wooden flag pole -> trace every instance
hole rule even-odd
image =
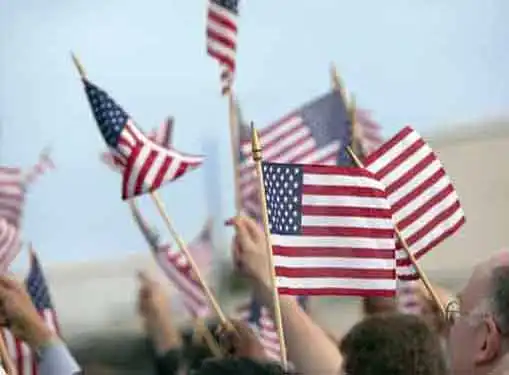
[[[405,251],[412,264],[415,268],[420,278],[423,282],[430,295],[435,302],[439,308],[444,318],[446,314],[444,305],[443,305],[438,296],[427,276],[423,270],[418,263],[415,257],[412,253],[405,239],[396,224],[394,223],[395,230],[397,237]],[[351,148],[352,147],[347,147],[347,150],[353,160],[358,167],[365,168],[362,162],[357,156]]]
[[[262,211],[263,224],[264,228],[266,245],[268,253],[269,265],[271,272],[271,276],[274,310],[274,316],[279,338],[282,365],[284,370],[288,370],[287,353],[284,332],[282,322],[282,318],[279,295],[276,283],[276,277],[269,225],[264,183],[262,165],[262,152],[257,131],[255,129],[253,123],[251,123],[252,139],[252,151],[253,157],[256,167],[257,175],[259,182],[259,192]]]
[[[193,338],[195,340],[199,340],[203,338],[205,343],[215,358],[222,358],[223,354],[220,347],[212,335],[206,324],[205,320],[202,318],[196,318],[194,321],[194,328],[195,334]]]
[[[173,237],[182,253],[187,257],[191,269],[200,285],[201,285],[212,307],[222,324],[228,327],[229,323],[225,315],[221,309],[217,301],[206,283],[197,266],[186,245],[175,229],[162,201],[157,193],[152,191],[151,196],[160,214],[163,218],[168,229],[172,237]]]
[[[222,324],[227,325],[228,321],[225,316],[207,284],[206,284],[204,279],[200,273],[198,268],[187,248],[184,242],[175,230],[169,216],[166,211],[163,203],[156,192],[152,192],[151,195],[154,202],[159,212],[163,218],[170,233],[177,243],[177,244],[188,260],[192,270],[197,280],[201,285],[210,302],[212,307],[218,316]],[[86,79],[86,74],[82,65],[76,56],[72,52],[71,54],[72,59],[82,79]]]
[[[232,156],[233,160],[234,193],[235,204],[236,214],[239,215],[241,211],[242,207],[242,203],[240,191],[239,161],[239,155],[240,139],[238,125],[239,120],[236,111],[235,101],[233,96],[232,87],[228,91],[229,118],[230,138]]]

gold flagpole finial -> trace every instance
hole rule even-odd
[[[253,159],[255,162],[260,161],[262,156],[261,153],[261,147],[259,139],[258,133],[255,128],[253,122],[251,122],[252,143],[252,147]]]
[[[71,57],[75,66],[79,73],[81,78],[84,79],[86,78],[86,74],[83,66],[77,57],[72,51],[71,53]]]

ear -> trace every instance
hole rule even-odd
[[[499,331],[493,317],[489,317],[484,320],[482,331],[483,332],[479,332],[480,338],[480,346],[479,351],[475,357],[475,361],[477,365],[483,365],[487,364],[491,362],[499,355],[501,343],[501,339]]]

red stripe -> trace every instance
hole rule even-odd
[[[208,54],[212,57],[220,62],[220,63],[226,65],[233,73],[235,70],[235,62],[231,57],[221,53],[211,48],[207,48]]]
[[[371,198],[386,198],[386,194],[383,190],[370,187],[362,186],[339,186],[341,185],[331,186],[310,185],[304,184],[301,192],[305,195],[326,195],[330,196],[334,195],[339,196],[370,197]]]
[[[216,23],[220,25],[224,28],[228,29],[235,33],[237,33],[237,27],[236,22],[232,21],[230,17],[226,17],[222,14],[215,11],[211,8],[209,8],[208,13],[208,23]],[[234,13],[229,12],[232,14],[231,17],[235,17]]]
[[[122,190],[122,199],[125,200],[129,198],[130,198],[129,191],[129,178],[133,171],[133,166],[135,161],[138,157],[142,147],[144,147],[140,144],[138,144],[138,145],[134,147],[131,154],[123,173]]]
[[[259,133],[260,137],[262,138],[275,131],[282,125],[283,125],[287,122],[293,117],[299,117],[297,111],[292,111],[292,112],[283,117],[276,122],[260,130]],[[241,144],[244,145],[249,145],[252,143],[249,141],[245,141]]]
[[[301,166],[304,173],[305,174],[334,175],[373,178],[373,174],[369,171],[363,168],[352,167],[334,166],[328,166],[313,164],[305,164]]]
[[[303,226],[301,232],[301,236],[315,236],[348,237],[358,237],[376,239],[389,239],[394,238],[395,234],[394,229],[366,228],[338,227],[334,227],[329,225],[327,226],[317,227]]]
[[[394,212],[397,212],[411,202],[421,197],[424,192],[432,186],[436,184],[440,179],[447,175],[443,168],[440,169],[423,181],[422,181],[420,185],[416,186],[409,192],[404,196],[397,201],[392,204]],[[416,176],[408,175],[408,181],[401,182],[405,184]]]
[[[144,189],[144,185],[146,177],[153,165],[159,153],[155,150],[151,150],[148,156],[143,162],[143,164],[137,175],[135,189],[135,195],[139,195],[143,193]]]
[[[278,290],[280,294],[285,295],[292,295],[299,296],[297,295],[316,296],[330,296],[334,295],[339,296],[350,296],[373,297],[377,296],[382,297],[395,297],[395,291],[391,290],[365,289],[343,288],[322,288],[318,289],[310,288],[295,289],[291,288],[283,288],[279,287]]]
[[[381,146],[374,152],[367,157],[365,161],[365,165],[368,166],[378,159],[397,144],[399,143],[406,137],[414,131],[410,126],[407,126],[404,128],[393,137]]]
[[[394,158],[390,160],[390,162],[381,169],[376,172],[377,178],[381,180],[384,178],[414,155],[424,147],[427,147],[423,139],[419,138],[412,144],[400,153]]]
[[[231,39],[227,36],[209,27],[206,31],[208,39],[212,40],[219,43],[223,46],[234,51],[235,51],[236,45],[235,41]]]
[[[326,257],[349,258],[382,259],[394,259],[394,249],[378,250],[366,248],[351,248],[329,247],[294,247],[274,245],[272,248],[274,255],[289,257]]]
[[[381,208],[361,207],[352,207],[330,206],[322,206],[302,205],[302,215],[307,216],[323,216],[346,217],[382,218],[387,219],[392,218],[392,214],[390,209]]]
[[[166,156],[164,160],[164,161],[159,169],[152,185],[152,187],[158,188],[163,182],[167,172],[172,162],[172,160],[170,157]]]
[[[341,268],[328,267],[310,268],[302,268],[304,267],[295,268],[276,266],[275,268],[277,277],[302,278],[334,278],[357,279],[363,279],[378,280],[382,279],[393,280],[396,278],[395,270],[375,269],[363,268],[365,269]]]
[[[398,229],[403,230],[412,224],[420,219],[428,212],[434,207],[443,204],[443,201],[450,195],[454,193],[453,185],[449,184],[439,192],[430,199],[426,200],[423,199],[424,203],[418,208],[398,222]],[[457,202],[456,206],[459,210],[459,202]]]

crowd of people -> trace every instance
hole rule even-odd
[[[188,374],[203,375],[277,374],[400,375],[468,375],[509,374],[509,253],[503,252],[479,263],[473,270],[466,285],[455,299],[443,292],[440,299],[446,309],[446,317],[423,289],[421,296],[423,307],[419,315],[399,313],[394,299],[383,297],[364,298],[362,318],[341,339],[323,329],[300,306],[293,296],[280,295],[280,305],[286,345],[291,366],[287,369],[268,359],[256,335],[246,323],[233,319],[227,325],[211,324],[208,328],[221,349],[221,356],[213,355],[202,339],[203,335],[197,331],[189,335],[182,335],[170,313],[168,297],[162,285],[146,273],[139,273],[139,312],[148,340],[146,355],[140,361],[152,362],[156,375]],[[80,355],[73,356],[65,342],[49,329],[37,312],[22,283],[9,276],[0,276],[0,323],[11,330],[14,335],[28,344],[37,353],[39,374],[46,375],[107,374],[106,370],[88,365],[86,361],[80,366]],[[256,222],[242,215],[232,221],[235,231],[232,247],[232,258],[237,268],[250,282],[259,301],[273,310],[271,276],[264,234]],[[149,370],[133,368],[122,373],[145,373]],[[110,348],[113,352],[123,350],[122,345]],[[341,311],[337,310],[336,320],[342,319]]]

